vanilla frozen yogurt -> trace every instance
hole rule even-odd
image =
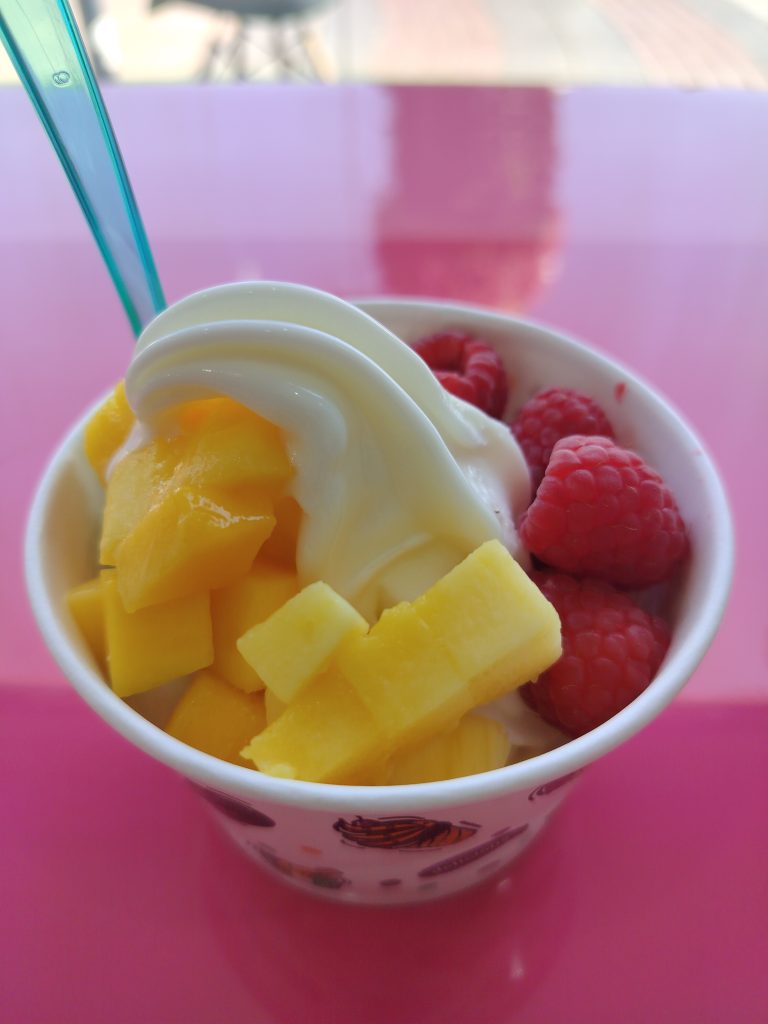
[[[384,327],[354,306],[317,290],[289,284],[245,283],[217,287],[190,296],[161,313],[143,332],[126,378],[126,394],[141,423],[115,458],[147,440],[163,411],[182,402],[221,394],[231,397],[282,428],[295,469],[292,493],[305,513],[296,556],[300,583],[323,579],[373,623],[383,608],[415,598],[486,540],[500,539],[518,560],[526,560],[514,527],[514,518],[526,507],[530,494],[529,474],[522,454],[508,427],[446,392],[420,358]]]

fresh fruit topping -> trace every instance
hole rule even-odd
[[[374,777],[381,761],[451,730],[468,711],[537,677],[561,655],[560,622],[554,609],[498,540],[484,543],[412,603],[404,602],[385,611],[366,635],[347,637],[333,654],[332,659],[289,700],[284,710],[242,753],[266,774],[311,781],[341,783]],[[284,648],[295,649],[302,643],[302,621],[296,620],[299,629],[289,636],[282,629],[269,638]],[[278,611],[273,618],[282,626],[284,617]],[[263,633],[267,637],[271,620],[265,620]]]
[[[413,350],[421,356],[447,391],[476,406],[495,418],[500,418],[503,413],[508,394],[508,378],[500,357],[488,344],[467,333],[456,331],[442,331],[421,339],[413,344]]]
[[[135,421],[134,415],[127,401],[122,380],[91,417],[86,425],[84,433],[84,447],[87,458],[103,483],[106,478],[106,473],[110,462],[125,441]]]
[[[687,531],[673,496],[658,473],[649,467],[639,455],[618,445],[609,438],[576,435],[556,442],[535,499],[521,521],[520,536],[527,548],[546,565],[567,572],[599,578],[623,587],[642,587],[667,579],[688,551]]]
[[[118,575],[118,588],[126,610],[130,612],[185,596],[204,593],[213,588],[228,586],[244,575],[252,564],[260,547],[273,528],[275,522],[270,499],[259,494],[207,493],[179,489],[168,492],[148,513],[121,545],[115,563]]]
[[[521,409],[512,425],[512,430],[522,449],[530,470],[534,492],[542,479],[554,445],[559,440],[571,435],[599,435],[613,438],[614,434],[611,424],[600,406],[591,398],[577,391],[567,388],[550,388],[540,392],[527,401]]]
[[[241,766],[252,768],[252,764],[241,757],[239,753],[243,746],[264,729],[266,722],[264,697],[262,693],[247,694],[225,682],[210,671],[206,670],[196,674],[176,706],[166,727],[170,735],[207,754]]]
[[[241,655],[236,645],[239,638],[255,624],[262,622],[299,591],[298,581],[294,571],[264,560],[262,550],[248,573],[230,586],[211,591],[211,610],[214,650],[214,659],[210,670],[224,681],[248,693],[264,689],[265,683]]]
[[[602,724],[623,709],[644,691],[656,674],[669,645],[669,629],[663,621],[639,608],[628,596],[597,580],[578,580],[559,573],[535,573],[534,579],[560,616],[562,627],[563,655],[556,663],[521,691],[526,700],[548,722],[575,736],[580,735]]]
[[[337,648],[349,637],[364,635],[368,630],[368,623],[352,606],[323,581],[315,581],[288,600],[263,621],[251,626],[237,641],[237,648],[242,657],[280,700],[288,704],[317,675],[327,668]]]
[[[469,713],[462,718],[453,730],[435,736],[426,742],[401,753],[393,758],[386,776],[386,784],[399,785],[430,782],[467,776],[499,768],[506,764],[511,745],[507,731],[501,723],[489,717],[475,713]]]
[[[99,668],[106,674],[107,662],[106,639],[104,617],[104,607],[101,580],[99,576],[76,586],[69,591],[66,599],[69,610],[82,635],[87,647]]]
[[[101,572],[101,582],[109,676],[113,691],[120,697],[132,696],[209,666],[214,658],[209,595],[205,593],[186,596],[131,613],[127,612],[120,597],[116,570],[106,569]]]

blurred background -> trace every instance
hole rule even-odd
[[[768,87],[768,0],[205,0],[73,0],[72,4],[102,79],[138,83],[283,79],[427,84],[638,85],[762,90]],[[0,84],[17,81],[4,52],[0,56]]]

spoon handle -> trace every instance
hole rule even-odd
[[[136,335],[165,305],[162,289],[128,176],[87,53],[67,0],[0,0],[0,36],[52,143],[98,245]]]

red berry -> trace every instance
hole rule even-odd
[[[530,470],[534,492],[542,479],[554,445],[559,440],[571,435],[600,435],[610,437],[614,436],[613,428],[603,410],[592,398],[568,388],[549,388],[532,397],[521,409],[512,425],[512,429],[524,454]]]
[[[476,406],[495,418],[500,418],[506,404],[508,393],[508,379],[501,358],[489,345],[467,333],[456,331],[443,331],[421,339],[413,344],[413,348],[425,361],[446,390]]]
[[[546,597],[555,607],[561,619],[563,654],[555,664],[522,691],[527,701],[544,719],[572,735],[580,735],[602,724],[633,701],[653,679],[669,646],[669,629],[662,620],[645,612],[626,595],[599,581],[593,580],[580,581],[558,573],[536,573],[534,579]]]
[[[529,550],[548,566],[578,575],[594,576],[623,587],[642,587],[667,579],[687,553],[688,543],[686,528],[673,497],[660,476],[635,453],[619,446],[609,438],[576,435],[556,443],[534,500],[522,519],[519,535]]]

